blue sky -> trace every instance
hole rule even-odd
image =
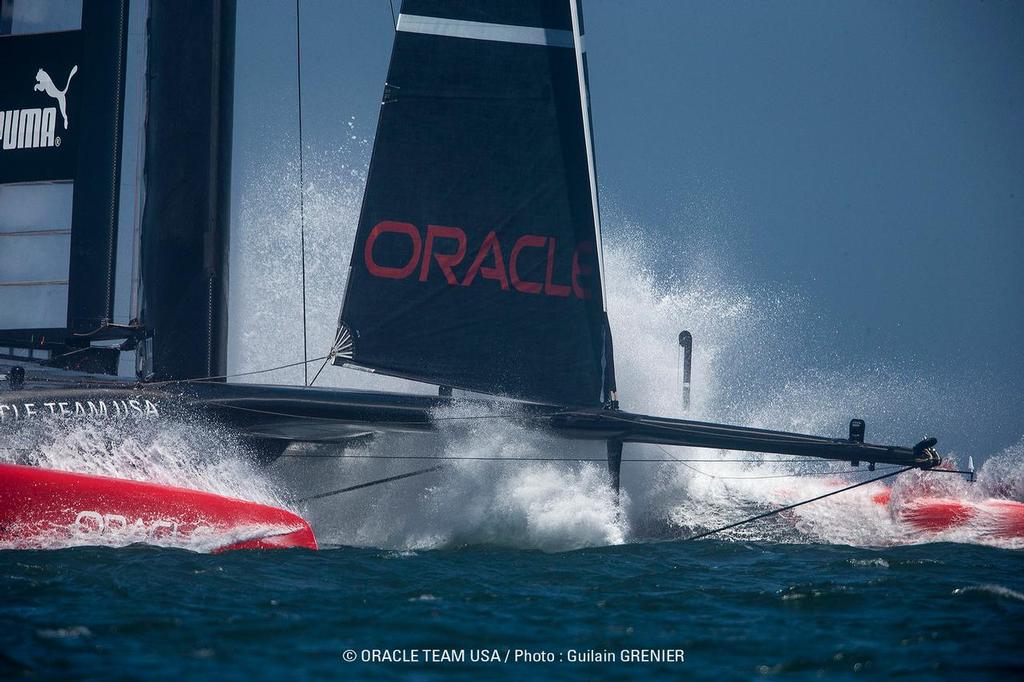
[[[786,367],[826,369],[889,367],[943,390],[943,406],[928,428],[954,432],[954,443],[971,442],[989,453],[1024,436],[1024,358],[1017,348],[1024,337],[1024,218],[1024,4],[1010,2],[848,3],[792,2],[690,2],[590,0],[584,4],[600,187],[605,208],[640,226],[661,255],[652,265],[666,277],[683,277],[695,259],[713,258],[717,277],[736,287],[798,296],[801,310],[761,342],[786,346]],[[392,22],[387,0],[341,2],[302,0],[304,120],[307,149],[348,149],[352,116],[358,135],[372,137],[391,44]],[[252,171],[285,136],[294,140],[295,102],[294,2],[261,1],[239,3],[235,141],[235,196],[241,196]],[[368,146],[354,153],[353,163],[366,163]]]

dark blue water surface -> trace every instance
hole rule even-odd
[[[497,548],[452,549],[414,553],[344,548],[315,552],[297,550],[210,555],[147,547],[0,552],[3,597],[0,608],[0,678],[262,679],[340,677],[401,679],[558,677],[563,679],[679,677],[708,679],[855,677],[883,675],[915,679],[1003,679],[1024,677],[1024,556],[1021,552],[968,545],[937,544],[885,549],[814,545],[763,545],[702,541],[617,546],[553,554]],[[612,652],[621,659],[621,649],[685,650],[683,663],[572,663],[572,652]],[[347,663],[346,649],[361,658],[374,649],[400,650],[396,655],[412,658],[411,650],[438,649],[461,652],[467,662],[416,662]],[[515,649],[554,655],[554,663],[514,663]],[[469,663],[496,648],[500,659],[510,650],[511,662]]]

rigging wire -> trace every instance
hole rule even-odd
[[[216,381],[263,374],[290,368],[302,365],[307,365],[323,360],[330,356],[323,356],[315,358],[286,364],[274,367],[232,374],[211,376],[187,379],[175,379],[156,382],[145,382],[140,388],[158,387],[168,385],[177,384],[200,383],[212,381]],[[51,381],[53,380],[39,379],[39,381]]]
[[[659,449],[675,461],[681,464],[686,468],[696,473],[713,479],[726,480],[758,480],[806,476],[819,476],[852,473],[862,473],[866,470],[857,468],[838,471],[810,472],[793,472],[786,474],[751,476],[722,476],[709,473],[687,464],[688,461],[701,461],[699,460],[683,460],[676,457],[662,445],[654,444]],[[788,462],[820,465],[831,463],[827,461],[808,461],[804,459],[774,460],[763,460],[749,459],[747,460],[717,460],[723,462],[733,461],[731,462],[770,463],[784,463]],[[895,466],[882,468],[876,470],[885,471],[892,470]],[[713,463],[715,460],[703,460],[704,462]],[[628,460],[632,461],[646,461],[644,460]]]
[[[688,537],[686,540],[695,540],[757,520],[764,518],[865,485],[895,476],[915,467],[904,467],[864,481],[859,482],[837,490],[773,510],[718,528]],[[404,479],[444,469],[451,465],[442,464],[426,468],[370,481],[293,500],[296,503],[308,502]],[[516,459],[504,459],[504,461],[523,461]],[[630,460],[634,461],[652,461],[650,460]],[[446,459],[441,456],[435,459]]]
[[[517,457],[511,458],[488,456],[375,455],[360,455],[342,454],[338,455],[307,453],[285,453],[281,457],[305,458],[412,460],[457,461],[490,461],[507,463],[516,462],[605,462],[604,458]],[[861,469],[819,472],[794,472],[789,474],[758,476],[715,476],[689,466],[686,461],[676,457],[659,445],[660,449],[672,459],[623,459],[622,462],[667,462],[678,463],[700,474],[714,478],[747,480],[809,476],[828,476],[849,473],[864,473]],[[687,538],[687,540],[694,540],[763,518],[873,482],[894,476],[914,468],[906,467],[895,471],[888,471],[881,475],[826,494],[777,509],[729,525]],[[299,503],[325,498],[374,486],[405,479],[447,468],[451,464],[440,464],[434,466],[367,482],[294,500]],[[711,462],[735,461],[760,463],[771,462],[804,461],[800,460],[751,460],[688,460]]]
[[[307,324],[306,295],[306,274],[304,208],[304,155],[303,132],[302,99],[301,33],[300,10],[300,0],[295,0],[296,28],[296,63],[298,106],[299,177],[300,238],[301,258],[303,354],[304,361],[308,361]],[[308,362],[303,362],[304,385],[309,386],[308,367]]]
[[[606,458],[600,457],[501,457],[468,455],[464,456],[442,455],[334,455],[314,453],[286,453],[281,456],[300,459],[351,460],[437,460],[463,462],[607,462]],[[694,460],[646,458],[623,458],[623,462],[650,462],[675,463],[698,462],[709,464],[717,464],[727,462],[747,464],[782,464],[786,463],[827,464],[829,462],[810,462],[806,460],[718,460],[710,459]],[[829,471],[823,473],[841,473],[836,471]],[[864,471],[864,469],[855,469],[852,471]]]
[[[670,457],[675,460],[680,462],[685,467],[697,473],[702,475],[714,477],[682,461],[677,458],[669,451],[664,447],[659,444],[656,447]]]
[[[394,29],[397,30],[397,21],[394,6],[393,0],[389,0],[389,5],[390,7],[392,20]]]
[[[815,472],[792,472],[785,474],[746,476],[725,476],[712,474],[701,470],[676,457],[662,445],[655,444],[657,448],[689,470],[712,479],[725,480],[761,480],[807,476],[824,476],[854,473],[862,473],[866,470],[857,468],[835,471],[835,470]],[[810,462],[799,459],[791,460],[747,460],[753,463],[771,463],[798,462],[806,464],[831,465],[831,461],[816,461]],[[885,471],[893,470],[895,466],[881,468],[876,470]]]
[[[428,426],[434,422],[445,421],[455,421],[485,419],[501,419],[522,421],[528,419],[548,419],[556,413],[519,416],[514,416],[504,413],[493,413],[489,414],[462,416],[431,416],[423,420],[405,421],[379,420],[368,420],[360,423],[371,424],[383,424],[387,426]],[[333,422],[354,423],[354,420],[348,418],[313,415],[298,415],[282,412],[246,407],[238,405],[220,404],[220,408],[244,411],[273,416],[286,417]],[[323,359],[319,358],[310,362]]]
[[[916,467],[904,467],[890,472],[812,498],[788,505],[723,526],[687,537],[686,540],[696,540],[758,520],[765,518],[835,495],[885,479],[896,476]]]
[[[310,387],[314,384],[333,356],[333,352],[325,358],[323,363],[317,371],[314,376],[312,380],[308,384]]]
[[[300,459],[355,459],[451,461],[484,461],[508,463],[525,462],[586,462],[605,463],[607,458],[599,457],[545,457],[541,456],[519,457],[476,456],[387,455],[333,454],[310,453],[283,453],[281,457]],[[679,463],[685,466],[687,462],[718,463],[732,462],[756,464],[797,462],[809,464],[827,464],[827,462],[811,462],[800,460],[717,459],[641,458],[623,458],[621,462],[664,463]],[[837,471],[796,472],[766,476],[718,476],[695,470],[699,473],[719,479],[756,479],[810,476],[822,476],[852,473],[865,473],[865,469],[848,469]],[[884,471],[895,467],[878,469]]]
[[[178,384],[199,383],[237,378],[269,373],[302,365],[307,365],[329,359],[331,355],[327,355],[306,360],[289,363],[273,367],[238,373],[233,374],[217,375],[184,379],[174,379],[152,382],[142,382],[136,386],[140,389]],[[67,385],[67,380],[54,379],[34,376],[31,380],[32,383],[49,383]],[[106,382],[101,380],[97,383],[119,383],[115,381]],[[284,416],[295,416],[293,415],[280,415]]]
[[[442,469],[447,465],[438,465],[435,466],[402,474],[379,479],[335,490],[328,491],[303,498],[292,500],[296,503],[301,503],[333,496],[340,494],[370,487],[377,485],[404,479]]]

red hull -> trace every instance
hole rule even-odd
[[[282,509],[205,492],[136,481],[0,463],[0,546],[20,548],[49,548],[73,545],[122,545],[137,542],[217,552],[238,549],[266,549],[291,547],[318,548],[309,524],[296,514]]]
[[[876,504],[890,507],[901,520],[922,531],[941,532],[969,524],[996,537],[1006,539],[1024,539],[1024,503],[994,498],[976,501],[931,497],[920,497],[901,503],[897,509],[892,508],[891,490],[886,489],[872,496]]]

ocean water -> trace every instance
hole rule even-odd
[[[1019,679],[1024,673],[1024,576],[1018,551],[955,543],[886,548],[710,541],[641,543],[554,553],[495,547],[467,547],[420,551],[339,548],[322,551],[240,552],[216,555],[143,546],[0,552],[4,597],[0,604],[0,676],[11,679],[479,679],[643,679],[668,676],[680,679],[835,679],[885,675],[907,679]],[[678,650],[684,660],[670,663],[623,662],[623,657]],[[575,656],[613,653],[616,662],[574,663]],[[390,661],[362,661],[376,654]]]

